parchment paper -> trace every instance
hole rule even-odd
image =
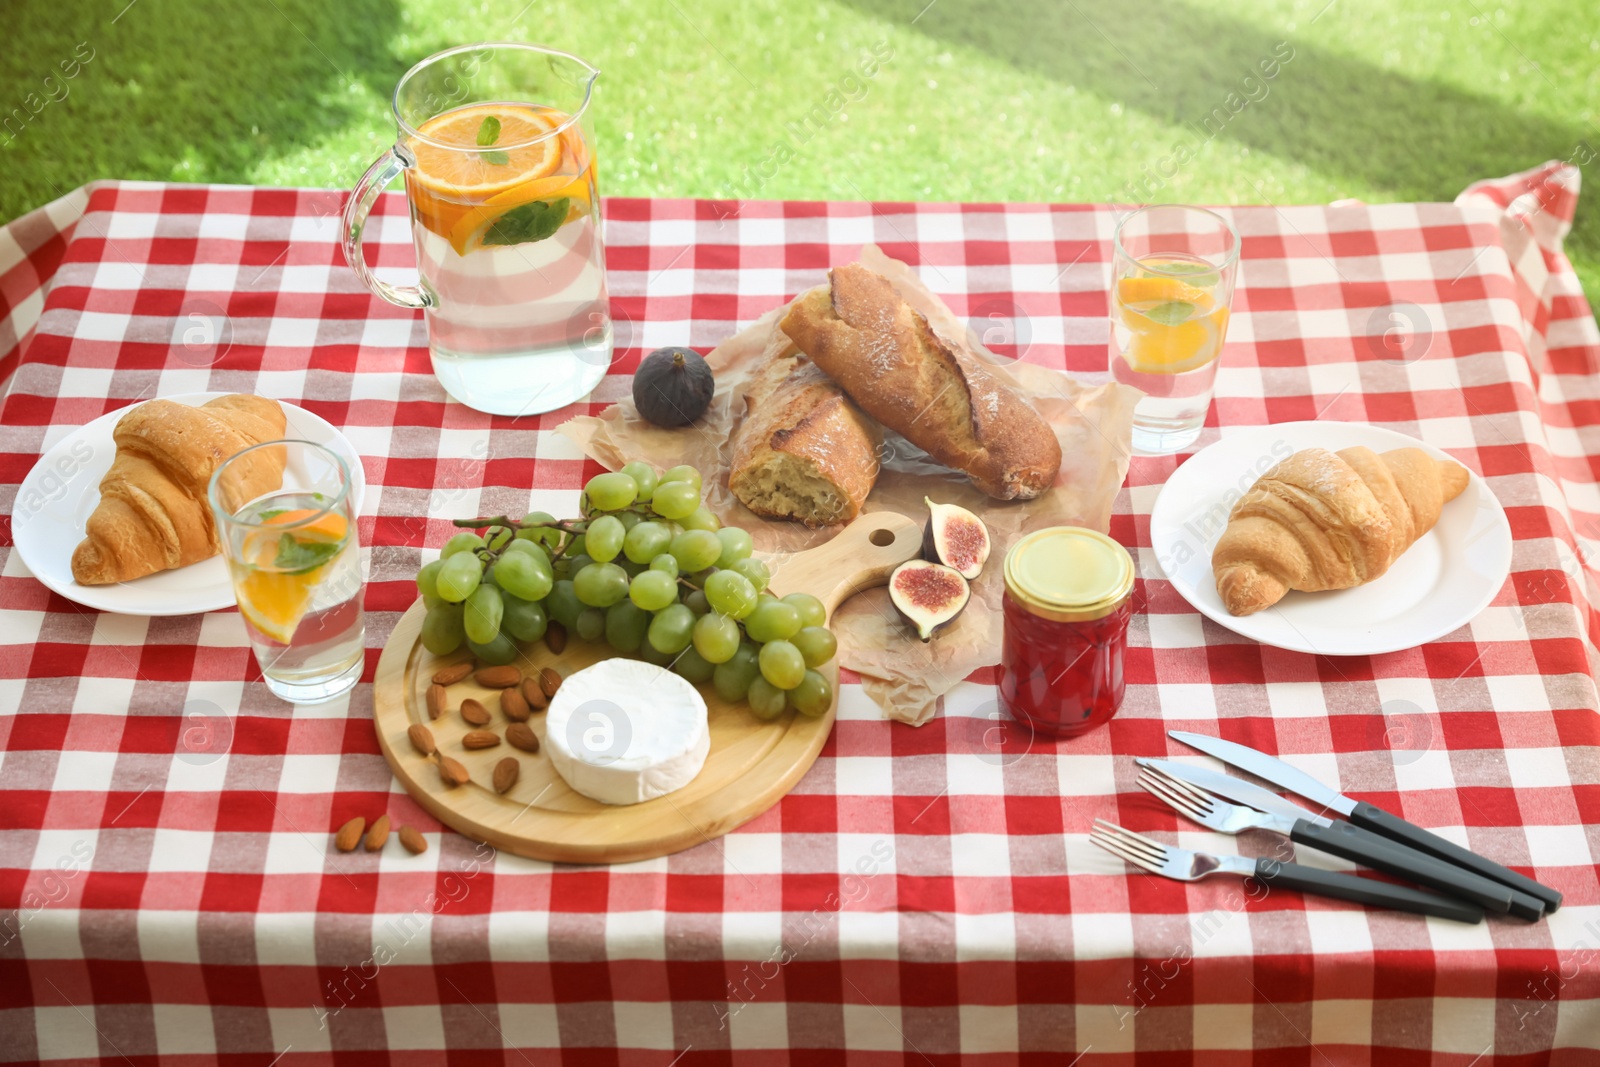
[[[1024,532],[1064,523],[1107,531],[1114,497],[1125,477],[1130,456],[1131,418],[1140,391],[1116,382],[1088,388],[1057,372],[995,356],[923,283],[912,268],[867,245],[859,262],[887,277],[948,343],[962,347],[1030,399],[1062,442],[1063,463],[1054,489],[1027,502],[996,502],[972,487],[964,475],[939,465],[909,442],[886,429],[879,476],[864,511],[897,511],[922,523],[928,517],[924,497],[973,509],[987,524],[994,547],[965,612],[924,644],[896,612],[883,588],[860,593],[841,606],[829,624],[839,638],[839,664],[860,674],[865,689],[890,718],[919,726],[934,715],[937,699],[978,668],[999,663],[1002,631],[1002,562],[1009,544]],[[687,463],[703,472],[707,505],[725,523],[746,528],[777,574],[786,556],[826,542],[838,527],[810,530],[799,524],[765,519],[749,511],[728,491],[730,436],[744,416],[744,384],[766,359],[791,347],[778,325],[788,305],[774,309],[706,356],[716,376],[716,390],[709,411],[691,427],[669,430],[647,423],[627,398],[596,416],[575,417],[557,430],[610,470],[640,458],[660,468]]]

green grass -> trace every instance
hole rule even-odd
[[[0,217],[9,218],[89,180],[106,177],[348,187],[392,134],[386,98],[397,77],[416,60],[449,44],[482,39],[528,39],[572,50],[603,68],[596,115],[603,190],[611,194],[789,198],[1096,201],[1147,198],[1209,203],[1449,200],[1471,181],[1600,150],[1600,25],[1565,0],[1332,0],[1229,2],[1047,0],[853,0],[796,5],[777,0],[633,0],[619,3],[438,0],[269,0],[219,5],[199,0],[139,0],[130,8],[84,0],[34,0],[11,7],[0,71],[0,116],[48,98],[44,79],[83,42],[94,54],[73,79],[52,82],[58,97],[1,141]],[[1585,202],[1568,248],[1592,297],[1600,293],[1600,225]],[[1212,137],[1198,124],[1232,93],[1256,96]],[[1181,144],[1194,155],[1162,187],[1138,184]],[[771,163],[789,122],[805,132],[794,158]],[[888,57],[865,79],[859,64],[875,48]],[[1267,81],[1258,64],[1290,53]]]

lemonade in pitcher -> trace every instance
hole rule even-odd
[[[577,367],[579,382],[565,383],[550,379],[575,354],[611,350],[607,296],[592,156],[571,117],[552,108],[521,104],[479,104],[448,111],[423,125],[411,146],[417,165],[406,172],[419,274],[438,299],[429,324],[435,371],[448,391],[457,396],[490,396],[510,390],[525,392],[529,385],[573,389],[587,376]]]
[[[450,396],[482,412],[516,416],[552,411],[584,397],[606,373],[613,351],[595,158],[586,127],[597,70],[572,55],[536,46],[506,43],[461,46],[427,58],[402,77],[393,97],[398,140],[366,171],[344,211],[345,256],[363,282],[385,301],[424,311],[434,373]],[[362,254],[362,234],[370,211],[386,184],[404,174],[420,284],[399,286],[376,276]]]

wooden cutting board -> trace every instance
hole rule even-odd
[[[481,687],[470,677],[449,687],[445,713],[430,721],[425,693],[437,668],[467,658],[464,650],[447,657],[435,657],[419,643],[424,607],[419,599],[400,619],[381,656],[374,680],[374,718],[381,749],[406,791],[442,823],[471,838],[530,858],[577,863],[617,863],[662,856],[720,836],[760,814],[786,794],[811,766],[826,741],[835,717],[838,687],[837,657],[822,669],[835,691],[835,705],[818,719],[789,711],[771,723],[758,720],[744,703],[724,703],[709,683],[699,687],[709,710],[710,752],[700,774],[683,788],[653,800],[626,806],[603,805],[569,789],[544,753],[524,753],[503,742],[494,748],[469,752],[460,741],[471,728],[457,713],[463,698],[476,698],[491,714],[489,729],[503,736],[508,722],[500,712],[498,691]],[[895,566],[919,554],[922,528],[906,516],[887,512],[862,516],[822,546],[777,561],[769,557],[774,595],[806,591],[821,599],[830,613],[852,593],[884,583]],[[559,657],[540,640],[515,664],[527,675],[549,666],[565,677],[613,654],[606,644],[573,638]],[[413,723],[427,724],[441,752],[467,766],[473,780],[464,786],[446,786],[434,761],[415,752],[406,733]],[[505,795],[496,794],[491,784],[494,765],[509,755],[520,759],[519,780]],[[544,715],[536,710],[529,722],[543,742]]]

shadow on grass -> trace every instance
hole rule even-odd
[[[1136,182],[1125,194],[1132,200],[1161,200],[1160,172],[1176,166],[1172,150],[1180,143],[1199,151],[1213,136],[1304,164],[1317,173],[1387,190],[1398,200],[1451,200],[1472,181],[1513,173],[1555,158],[1585,162],[1600,146],[1589,127],[1528,114],[1453,87],[1420,81],[1305,42],[1306,31],[1290,38],[1171,0],[1123,0],[1112,8],[1071,0],[1044,5],[1021,0],[848,0],[859,10],[953,45],[977,49],[1027,72],[1084,89],[1183,128],[1149,164],[1152,179]],[[1568,245],[1575,258],[1600,268],[1600,215],[1582,209]],[[1269,200],[1266,189],[1248,186],[1234,191],[1240,202]],[[1264,78],[1262,64],[1276,62],[1276,77]],[[1308,31],[1327,36],[1338,32],[1331,24]]]
[[[0,161],[7,178],[0,186],[0,218],[10,218],[94,178],[135,177],[182,181],[245,181],[262,159],[294,153],[351,124],[391,133],[385,111],[373,108],[367,88],[385,98],[400,75],[419,57],[393,55],[388,44],[401,25],[397,0],[270,0],[257,4],[219,4],[212,0],[143,0],[130,5],[56,0],[11,8],[0,72],[0,124]],[[304,175],[303,185],[348,185],[362,168],[340,166]]]

